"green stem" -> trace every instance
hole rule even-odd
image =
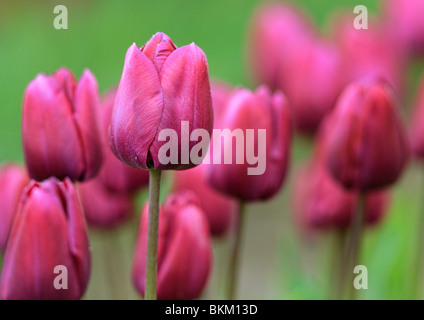
[[[243,201],[240,204],[239,216],[238,221],[236,225],[235,236],[232,247],[231,252],[229,268],[228,279],[227,296],[227,300],[234,300],[237,287],[237,275],[240,256],[242,235],[243,229],[245,205]]]
[[[423,272],[422,272],[424,265],[424,211],[424,207],[421,213],[419,213],[418,229],[417,250],[416,260],[414,273],[415,277],[414,293],[417,300],[420,300],[423,289]]]
[[[145,300],[156,300],[156,289],[157,267],[158,240],[159,218],[159,204],[160,188],[161,172],[160,170],[150,169],[149,184],[149,208],[148,231],[147,250],[145,292]]]

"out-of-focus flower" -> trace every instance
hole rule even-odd
[[[420,159],[424,159],[424,124],[423,126],[424,120],[424,76],[423,79],[418,90],[418,94],[416,102],[415,109],[413,113],[410,130],[410,139],[411,143],[412,151],[415,157]]]
[[[98,178],[82,183],[78,187],[86,219],[89,225],[100,228],[114,228],[131,218],[134,212],[134,196],[129,193],[112,191],[107,188]]]
[[[252,70],[254,78],[258,84],[266,84],[273,90],[286,88],[287,82],[291,80],[280,76],[287,73],[286,68],[290,67],[290,62],[293,56],[299,54],[298,46],[313,37],[314,33],[308,19],[302,15],[298,9],[288,4],[274,2],[261,5],[256,11],[254,15],[250,31],[249,66]]]
[[[213,114],[207,60],[203,51],[193,43],[189,45],[177,48],[169,37],[162,33],[157,33],[140,49],[134,44],[128,49],[113,111],[110,132],[110,144],[113,152],[121,161],[135,168],[164,170],[168,169],[177,170],[189,169],[197,165],[189,159],[183,159],[197,142],[189,141],[188,150],[182,151],[182,141],[181,137],[182,121],[188,121],[188,135],[196,129],[204,129],[211,133],[213,125]],[[178,163],[162,164],[159,158],[159,150],[166,142],[159,140],[159,134],[164,129],[172,129],[178,134]]]
[[[385,14],[386,32],[393,35],[399,42],[399,44],[407,49],[410,54],[424,54],[424,21],[423,17],[424,7],[424,2],[421,0],[384,0],[383,3]]]
[[[5,164],[0,169],[0,252],[5,252],[8,237],[12,223],[17,211],[19,200],[25,187],[29,182],[29,178],[27,173],[20,165],[14,164]]]
[[[148,171],[136,169],[122,163],[112,152],[108,144],[106,144],[106,154],[104,163],[97,177],[106,188],[112,191],[120,193],[132,193],[148,185],[149,179],[149,175]],[[102,103],[101,116],[102,114],[102,128],[105,137],[107,137],[114,103],[116,95],[116,90],[112,89],[104,96]]]
[[[385,81],[371,81],[369,82],[357,82],[346,88],[339,100],[336,108],[328,121],[328,129],[324,135],[325,143],[325,162],[332,176],[347,189],[366,191],[382,188],[391,185],[399,178],[405,167],[409,156],[409,146],[399,113],[398,106],[392,90]]]
[[[25,161],[31,178],[38,180],[43,180],[52,176],[62,179],[68,177],[72,180],[82,181],[91,178],[97,174],[102,162],[102,144],[98,120],[98,113],[99,103],[97,82],[90,70],[85,70],[78,84],[71,72],[64,68],[62,68],[52,75],[39,74],[26,88],[23,106],[22,133]]]
[[[308,230],[320,230],[345,229],[349,227],[359,204],[358,201],[358,193],[355,191],[349,191],[342,188],[328,173],[325,167],[318,160],[301,168],[296,176],[296,180],[294,192],[294,203],[296,218],[300,226]],[[388,196],[385,190],[366,194],[365,207],[365,225],[373,225],[380,222],[387,210],[388,202]]]
[[[208,224],[203,212],[199,206],[198,200],[192,192],[181,192],[169,196],[160,210],[159,227],[158,258],[157,291],[157,298],[161,300],[180,299],[187,300],[197,298],[201,293],[208,279],[212,263],[212,250]],[[139,232],[134,257],[132,275],[133,282],[140,293],[144,296],[148,224],[148,203],[143,208]]]
[[[51,178],[41,183],[33,182],[25,189],[9,236],[0,283],[0,298],[5,299],[80,299],[85,292],[89,279],[91,262],[88,238],[84,218],[76,191],[68,178],[61,183],[55,178]]]
[[[228,84],[221,81],[215,81],[217,80],[211,82],[211,93],[214,112],[214,128],[222,128],[220,121],[224,116],[227,110],[228,103],[234,91],[234,88]]]
[[[378,77],[384,77],[394,88],[397,94],[402,94],[404,87],[404,76],[406,72],[406,57],[405,50],[396,43],[396,39],[375,21],[370,21],[370,25],[368,29],[355,29],[351,17],[342,18],[337,19],[334,28],[343,59],[343,66],[341,69],[345,75],[347,83],[363,79],[372,79]]]
[[[211,234],[220,236],[226,232],[236,220],[239,209],[237,201],[226,196],[220,193],[214,189],[208,184],[206,175],[207,165],[202,164],[197,167],[189,170],[175,172],[174,179],[174,191],[190,190],[197,195],[200,201],[200,205],[207,217]]]
[[[221,192],[244,201],[252,201],[269,199],[277,193],[284,181],[289,161],[292,131],[292,120],[288,104],[284,95],[279,92],[271,94],[267,87],[263,86],[252,92],[246,89],[237,89],[228,103],[227,109],[221,120],[222,128],[228,129],[232,134],[224,135],[224,141],[221,141],[221,165],[214,158],[211,165],[208,165],[208,180],[213,187]],[[232,155],[232,162],[227,164],[225,159],[227,155]],[[229,143],[233,135],[237,136],[235,143]],[[252,155],[257,155],[256,164],[252,162]],[[248,130],[255,135],[248,137]],[[212,144],[219,143],[213,139]],[[212,146],[212,150],[216,147]]]

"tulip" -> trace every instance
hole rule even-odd
[[[121,193],[109,190],[98,178],[80,184],[79,189],[82,205],[84,209],[85,216],[89,225],[98,228],[114,228],[129,220],[132,216],[134,212],[134,200],[132,195],[128,193]]]
[[[261,5],[255,12],[252,22],[250,31],[249,66],[252,70],[255,81],[259,84],[265,83],[272,89],[282,89],[284,92],[289,79],[283,79],[279,76],[287,73],[286,69],[290,67],[293,56],[299,54],[298,48],[304,41],[308,41],[314,34],[313,30],[308,18],[304,17],[296,7],[286,4],[274,2]]]
[[[108,144],[105,147],[105,157],[103,165],[97,177],[100,180],[103,187],[115,192],[116,193],[132,193],[148,185],[149,175],[147,171],[136,169],[122,163],[112,152]],[[104,95],[102,102],[101,115],[102,132],[107,142],[109,128],[114,104],[116,96],[116,89],[112,89]]]
[[[388,0],[383,2],[383,7],[385,14],[386,32],[395,36],[401,46],[406,48],[410,54],[421,55],[424,53],[424,19],[423,21],[424,3],[422,0]]]
[[[344,92],[339,100],[336,108],[331,116],[331,128],[325,136],[327,153],[326,164],[333,177],[346,188],[362,191],[368,191],[386,187],[397,181],[406,165],[409,154],[408,144],[397,106],[396,100],[390,87],[384,81],[374,81],[370,82],[360,82],[350,85]]]
[[[307,230],[332,230],[330,229],[345,230],[350,226],[358,205],[358,193],[354,191],[349,191],[344,189],[332,178],[321,164],[313,162],[301,168],[296,177],[294,202],[296,217],[300,226]],[[367,195],[365,203],[365,224],[371,226],[380,222],[387,210],[388,200],[387,192],[379,191]]]
[[[203,212],[199,206],[197,197],[189,192],[181,192],[169,196],[160,210],[158,258],[157,297],[162,300],[177,299],[195,299],[200,295],[207,281],[210,272],[212,261],[212,251],[208,224]],[[134,257],[132,273],[133,282],[140,293],[145,294],[146,257],[148,217],[148,205],[146,204],[143,209]]]
[[[225,115],[227,108],[228,103],[231,98],[234,89],[228,84],[221,81],[212,81],[211,86],[211,93],[214,112],[214,128],[218,128],[223,129],[221,124],[221,120]]]
[[[424,159],[424,128],[422,124],[424,120],[424,76],[418,91],[418,96],[415,105],[415,109],[413,113],[411,124],[410,137],[412,151],[415,157],[419,159]]]
[[[62,180],[67,177],[75,181],[81,181],[89,179],[96,175],[102,163],[102,145],[99,128],[98,117],[98,109],[99,105],[97,81],[89,70],[85,70],[78,84],[73,75],[68,69],[62,68],[52,75],[39,74],[26,88],[23,106],[22,132],[25,161],[31,178],[41,181],[52,176]]]
[[[8,237],[12,223],[17,211],[19,200],[25,187],[29,182],[28,174],[26,172],[20,165],[14,164],[5,164],[0,169],[0,252],[5,252]]]
[[[16,216],[9,236],[0,283],[0,299],[80,299],[84,293],[88,283],[90,271],[90,254],[89,245],[84,218],[76,191],[68,178],[61,182],[55,178],[51,178],[41,183],[33,182],[24,190]]]
[[[176,169],[180,170],[192,168],[197,165],[190,160],[185,163],[180,159],[177,164],[162,164],[158,155],[160,148],[166,143],[159,140],[159,134],[164,129],[173,129],[178,135],[178,150],[189,153],[195,144],[191,141],[187,150],[182,150],[181,135],[182,121],[189,121],[189,134],[196,129],[205,129],[210,135],[213,124],[213,115],[207,61],[206,57],[202,50],[193,43],[189,45],[177,48],[169,37],[162,33],[156,33],[140,50],[134,43],[127,51],[122,75],[117,94],[110,127],[110,144],[113,152],[121,161],[132,167],[144,169],[152,168],[160,170]]]
[[[208,180],[213,187],[219,191],[243,201],[252,201],[269,199],[276,194],[282,185],[288,167],[292,130],[290,110],[284,95],[279,92],[272,94],[264,85],[253,92],[246,89],[238,89],[233,95],[228,103],[227,110],[222,120],[222,127],[233,131],[240,128],[246,138],[245,150],[241,148],[240,140],[231,144],[226,141],[222,144],[222,157],[227,153],[232,153],[232,164],[224,164],[225,159],[219,164],[214,160],[208,171]],[[250,165],[246,159],[246,155],[255,153],[258,148],[258,155],[257,170],[260,166],[265,170],[258,170],[257,174],[249,174]],[[247,136],[247,129],[254,129],[254,134],[258,136],[257,142],[249,143]],[[266,131],[263,142],[259,134],[261,128]],[[243,164],[237,163],[240,153],[243,157]],[[218,143],[213,140],[213,144]]]
[[[352,24],[352,18],[348,17],[339,19],[333,29],[337,30],[336,35],[343,59],[343,64],[342,68],[347,82],[351,82],[366,79],[372,79],[378,77],[384,77],[393,87],[398,95],[403,93],[405,81],[404,76],[406,72],[406,59],[405,52],[401,46],[397,45],[395,38],[374,21],[370,21],[370,25],[368,29],[355,29]]]
[[[189,170],[175,172],[174,179],[173,189],[175,192],[183,190],[190,190],[198,196],[202,210],[206,215],[208,221],[211,234],[219,236],[227,232],[229,228],[235,220],[237,216],[239,208],[237,201],[226,196],[218,192],[208,184],[206,175],[207,168],[205,164],[202,164],[197,167]]]

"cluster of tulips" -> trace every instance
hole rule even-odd
[[[330,39],[319,34],[305,15],[296,8],[283,2],[262,4],[256,11],[250,29],[249,68],[259,88],[253,91],[217,81],[210,83],[206,54],[194,43],[178,48],[165,33],[157,33],[140,49],[135,43],[127,50],[120,84],[100,97],[96,77],[86,69],[78,82],[70,70],[63,68],[51,75],[39,74],[25,89],[22,114],[22,137],[26,169],[15,163],[4,164],[0,172],[0,249],[4,256],[0,285],[0,299],[81,299],[88,285],[91,271],[91,254],[87,226],[110,229],[125,223],[134,211],[134,200],[139,190],[149,185],[149,199],[141,212],[131,276],[134,286],[145,299],[194,299],[199,297],[207,284],[213,263],[211,237],[232,233],[233,239],[228,264],[226,299],[235,298],[243,216],[247,203],[271,199],[280,191],[288,170],[293,133],[307,136],[315,143],[312,159],[296,174],[293,199],[296,219],[306,232],[332,229],[347,232],[338,298],[344,297],[351,281],[353,267],[359,263],[363,226],[380,222],[389,207],[389,188],[401,177],[411,155],[424,158],[424,86],[417,101],[416,111],[409,129],[404,124],[400,105],[405,98],[407,69],[413,58],[424,56],[424,2],[420,0],[384,0],[384,14],[365,29],[354,29],[353,15],[342,16],[335,24],[336,35]],[[182,143],[183,122],[188,122],[188,135],[202,128],[211,134],[213,129],[246,130],[266,130],[265,171],[259,175],[248,175],[249,161],[234,161],[239,155],[234,144],[222,144],[222,154],[231,153],[234,163],[198,163],[186,156],[196,149],[196,142]],[[159,207],[161,176],[163,170],[173,170],[171,192]],[[67,267],[67,286],[59,289],[54,285],[57,265]],[[171,143],[170,150],[178,150],[177,161],[161,162],[161,148]],[[179,138],[171,142],[160,138],[162,129],[174,129]],[[242,158],[261,150],[258,142],[247,146]],[[209,151],[201,156],[208,157],[212,151],[213,140]]]

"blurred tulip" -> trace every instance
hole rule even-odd
[[[148,186],[149,180],[149,175],[148,171],[136,169],[122,163],[112,152],[108,144],[104,145],[106,150],[104,163],[98,175],[98,178],[104,187],[102,187],[118,193],[132,193],[144,187]],[[113,89],[105,94],[102,103],[103,106],[101,110],[103,135],[107,137],[116,94],[116,90]]]
[[[237,89],[228,103],[227,110],[222,120],[222,127],[237,133],[236,129],[240,129],[247,141],[247,129],[254,130],[254,143],[246,143],[242,146],[240,141],[230,144],[227,138],[222,145],[221,155],[232,154],[232,164],[225,164],[225,159],[219,164],[214,160],[212,165],[208,165],[208,180],[215,189],[228,195],[244,201],[252,201],[269,199],[277,193],[284,180],[288,165],[290,152],[292,129],[292,120],[288,104],[283,94],[279,92],[272,95],[266,87],[262,86],[254,92],[244,89]],[[253,174],[249,174],[252,165],[248,163],[247,155],[257,154],[257,168],[264,171]],[[259,130],[266,130],[265,136],[266,140],[262,141]],[[237,160],[241,154],[243,158],[241,163]]]
[[[214,113],[214,128],[222,128],[220,121],[224,116],[227,110],[228,103],[232,95],[234,90],[229,84],[219,81],[212,81],[211,86],[211,91],[212,101]]]
[[[97,82],[90,70],[85,70],[78,84],[73,75],[68,69],[62,68],[52,75],[39,74],[28,86],[25,93],[23,108],[22,129],[23,145],[26,164],[31,178],[38,180],[43,180],[53,176],[61,180],[68,177],[72,180],[82,181],[93,177],[97,174],[102,162],[102,143],[99,130],[98,115],[99,102]]]
[[[319,163],[313,162],[301,168],[296,176],[294,196],[294,204],[296,215],[299,225],[307,230],[316,230],[347,229],[351,224],[352,219],[358,208],[358,193],[354,191],[349,191],[344,189],[330,176],[325,168]],[[387,192],[381,191],[367,194],[365,205],[365,225],[373,225],[380,222],[387,210],[388,200]]]
[[[29,182],[29,178],[27,173],[20,165],[14,164],[5,164],[0,169],[0,252],[5,252],[8,237],[12,223],[17,211],[19,200],[25,187]]]
[[[154,168],[159,170],[176,169],[181,170],[191,168],[196,165],[190,159],[186,165],[182,160],[181,139],[181,121],[189,121],[189,133],[198,128],[204,129],[211,133],[213,124],[213,114],[207,63],[206,57],[202,50],[193,43],[189,45],[177,48],[169,37],[162,33],[157,33],[140,49],[134,44],[128,49],[113,111],[110,132],[110,144],[113,152],[123,162],[133,167],[143,169]],[[178,143],[179,159],[178,164],[162,164],[158,157],[159,150],[166,142],[160,141],[158,136],[162,129],[174,129],[178,135]],[[197,142],[190,141],[187,153]]]
[[[113,191],[109,190],[98,178],[82,183],[78,187],[85,216],[89,225],[98,228],[112,228],[116,227],[130,219],[134,212],[134,198],[132,194]]]
[[[212,250],[207,221],[198,203],[198,199],[191,192],[183,192],[169,196],[160,210],[158,256],[157,297],[161,300],[180,299],[187,300],[197,298],[201,293],[208,279],[212,263]],[[132,279],[137,289],[143,296],[145,291],[145,280],[148,216],[148,202],[143,208],[133,264]]]
[[[61,182],[53,177],[41,183],[33,182],[25,189],[11,230],[5,255],[0,285],[0,299],[80,299],[86,290],[90,273],[90,256],[89,245],[84,218],[76,191],[68,178]],[[61,285],[68,288],[57,289],[57,277],[61,278]],[[57,273],[57,266],[66,267],[67,272]]]
[[[307,41],[313,36],[313,30],[307,18],[303,16],[297,8],[288,4],[276,2],[262,4],[255,12],[250,29],[249,68],[252,68],[252,72],[257,84],[267,84],[270,88],[274,90],[279,88],[285,90],[287,83],[290,79],[284,79],[280,76],[286,74],[286,68],[290,67],[291,60],[293,56],[299,54],[298,46]]]
[[[424,125],[423,127],[424,119],[424,76],[418,90],[418,95],[415,106],[415,109],[413,113],[410,130],[410,137],[412,149],[414,156],[419,159],[424,159]]]
[[[371,21],[368,29],[355,29],[352,23],[352,18],[350,17],[338,19],[334,28],[343,58],[343,72],[347,78],[346,81],[350,82],[365,79],[372,79],[378,77],[383,77],[394,87],[397,94],[402,94],[405,82],[404,76],[406,73],[406,57],[405,52],[401,46],[397,45],[394,37],[375,22]]]
[[[325,135],[326,164],[333,177],[346,188],[364,191],[382,188],[391,185],[399,178],[405,167],[409,156],[409,150],[405,132],[399,114],[398,106],[390,86],[382,81],[373,81],[369,82],[358,82],[349,86],[341,96],[328,124],[330,128]]]
[[[334,44],[318,39],[312,39],[299,46],[298,52],[290,59],[286,71],[278,74],[279,83],[286,83],[279,88],[286,94],[292,108],[296,128],[302,133],[311,134],[315,133],[323,118],[332,111],[335,106],[336,101],[345,84],[345,74],[339,71],[342,69],[342,58],[338,48]],[[283,55],[282,59],[286,59]]]
[[[175,172],[173,190],[176,191],[189,190],[196,194],[199,198],[201,207],[207,217],[211,234],[219,236],[225,233],[236,220],[239,208],[237,201],[226,196],[218,192],[209,185],[206,179],[207,169],[206,165],[202,164],[197,167],[189,170]]]
[[[385,14],[386,32],[395,36],[399,42],[399,44],[407,49],[409,53],[419,55],[424,54],[424,21],[423,17],[424,9],[424,1],[420,0],[384,0],[383,3]]]

